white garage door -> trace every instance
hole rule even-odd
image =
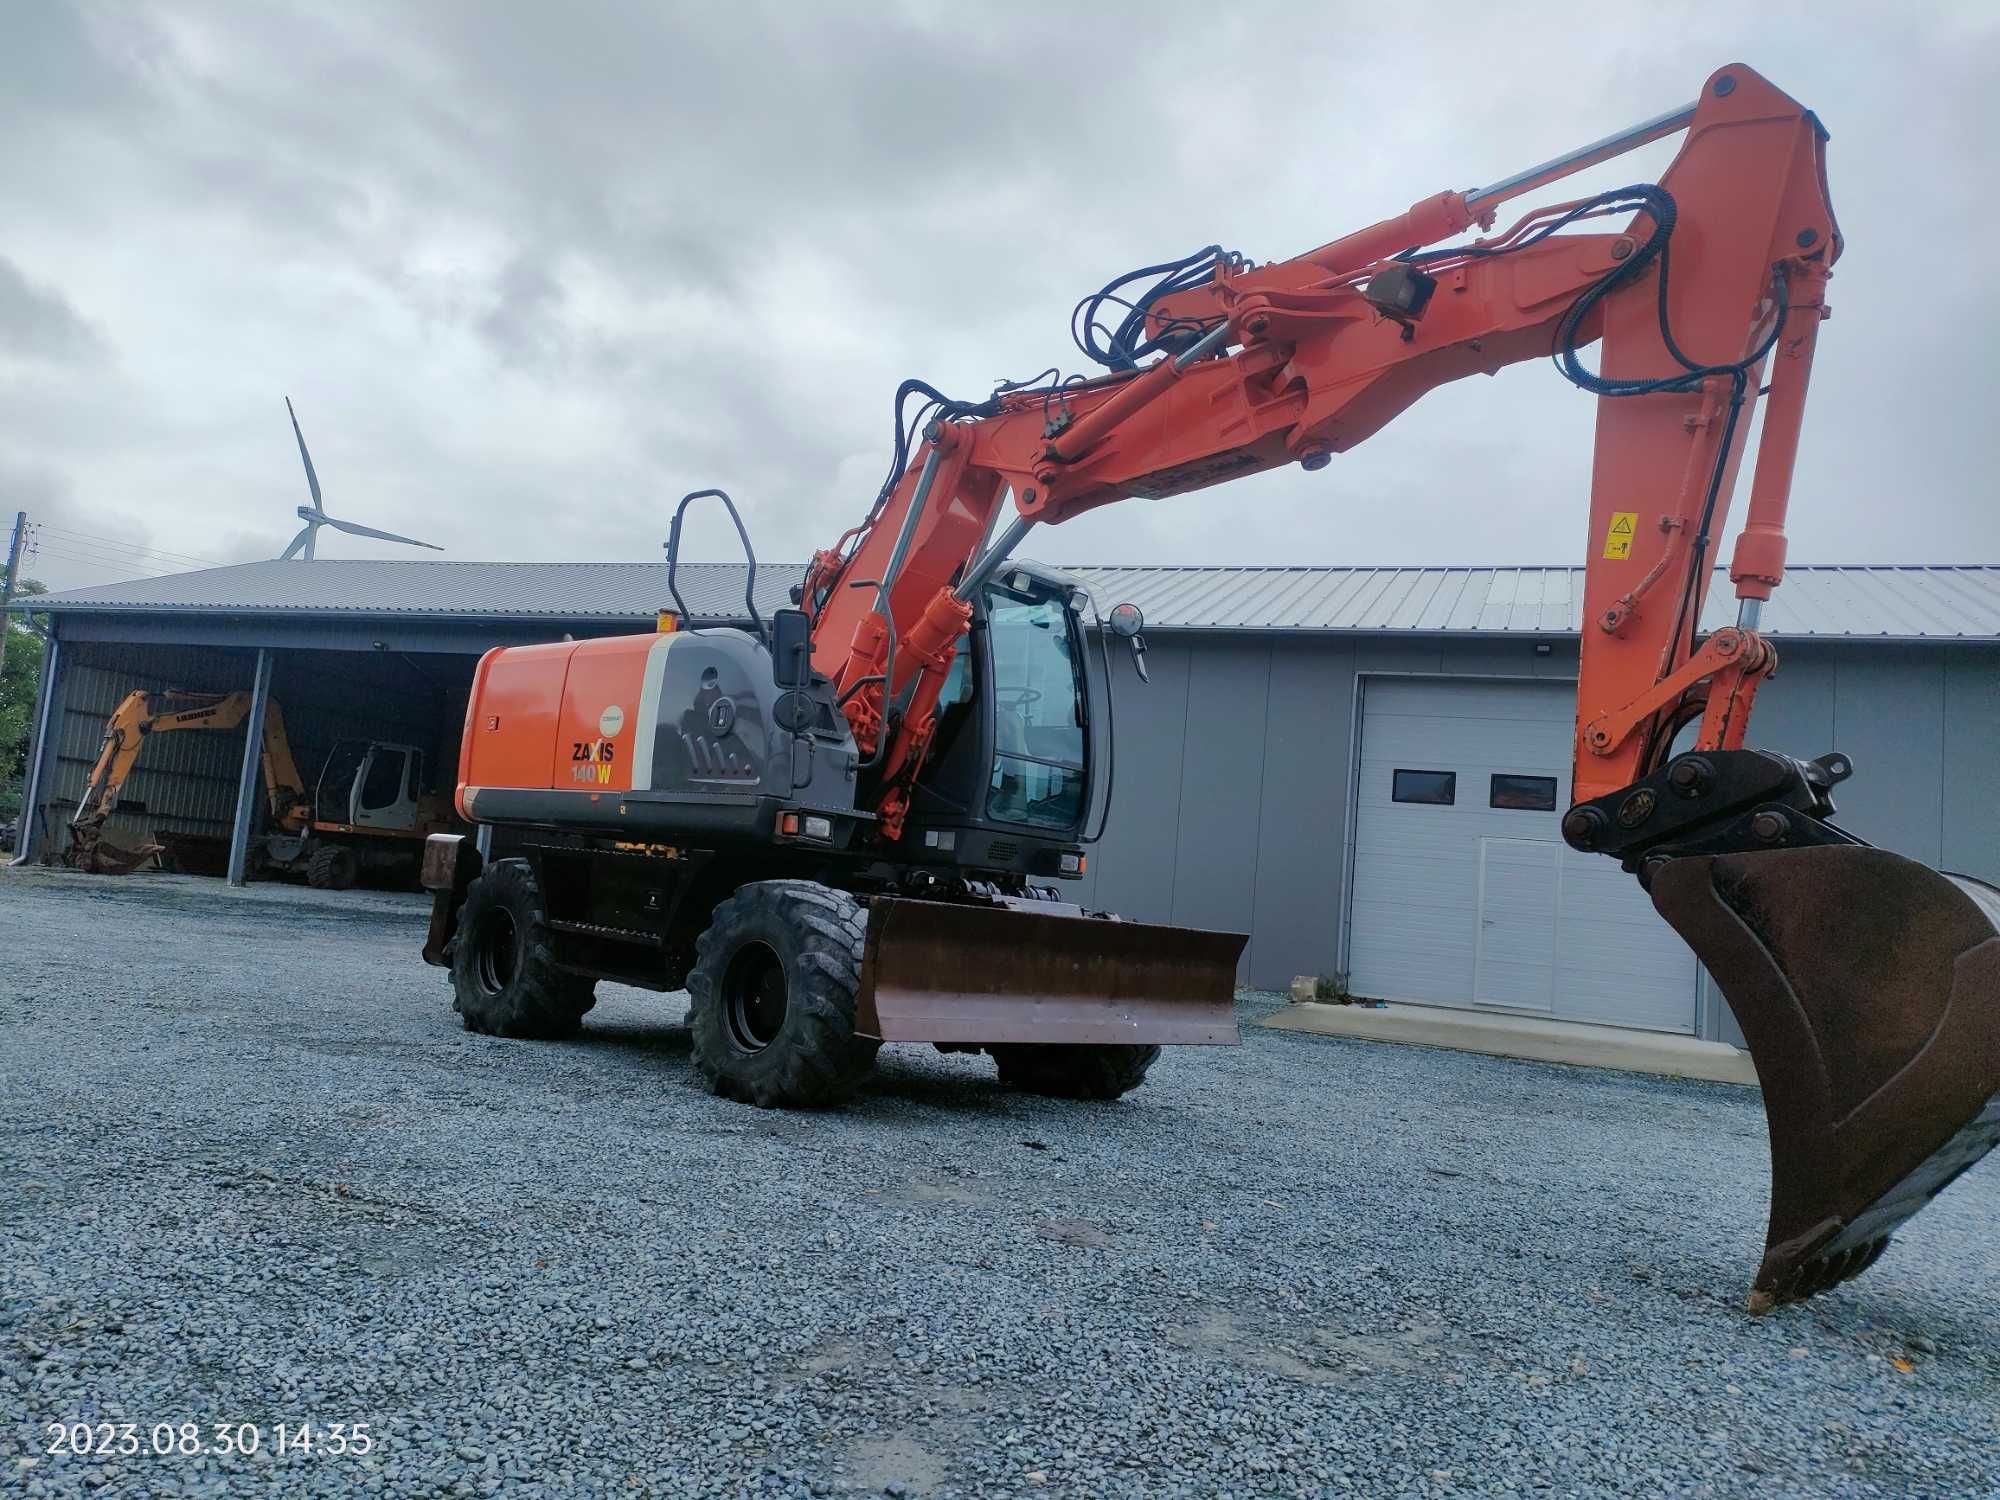
[[[1578,854],[1562,843],[1558,824],[1568,804],[1574,687],[1570,683],[1373,678],[1365,682],[1350,927],[1349,986],[1360,995],[1452,1006],[1478,1006],[1667,1031],[1694,1032],[1696,1017],[1696,966],[1691,953],[1654,910],[1636,881],[1606,857]]]

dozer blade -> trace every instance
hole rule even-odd
[[[1036,902],[988,906],[878,897],[870,903],[856,1029],[887,1042],[915,1041],[965,1045],[1016,1043],[1127,1044],[1235,1044],[1239,1039],[1233,1004],[1237,961],[1247,939],[1244,935],[1128,922],[1087,915],[1078,907]]]
[[[1753,1313],[1811,1296],[1863,1271],[1881,1254],[1891,1233],[2000,1142],[2000,890],[1867,846],[1828,846],[1671,859],[1652,876],[1654,905],[1686,940],[1722,989],[1749,1045],[1764,1093],[1773,1161],[1768,1247],[1748,1301]]]

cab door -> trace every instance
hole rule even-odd
[[[417,827],[417,803],[422,764],[421,752],[412,746],[379,743],[371,745],[356,775],[351,796],[351,822],[354,826],[409,832]]]

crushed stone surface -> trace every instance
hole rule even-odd
[[[682,998],[605,986],[578,1042],[504,1042],[461,1031],[444,974],[421,964],[422,898],[0,869],[0,1495],[1211,1497],[1358,1495],[1984,1497],[2000,1492],[2000,1164],[1985,1161],[1907,1228],[1872,1272],[1805,1306],[1751,1319],[1742,1298],[1762,1247],[1767,1165],[1755,1091],[1246,1028],[1241,1048],[1171,1050],[1142,1090],[1113,1105],[1052,1102],[1002,1090],[987,1059],[889,1047],[864,1093],[840,1114],[769,1113],[712,1098],[693,1083]],[[142,1452],[49,1454],[51,1424],[131,1425]],[[223,1451],[217,1427],[258,1435],[258,1452]],[[200,1452],[151,1452],[185,1423]],[[310,1423],[313,1452],[277,1446]],[[1246,1021],[1283,1002],[1244,995]]]

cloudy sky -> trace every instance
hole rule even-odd
[[[744,501],[763,556],[800,558],[861,514],[886,463],[891,391],[908,374],[976,398],[1000,378],[1078,362],[1066,329],[1074,299],[1122,270],[1219,241],[1263,260],[1296,253],[1443,189],[1479,184],[1686,100],[1721,62],[1747,61],[1823,115],[1846,251],[1833,284],[1793,503],[1796,561],[2000,561],[1991,340],[2000,324],[2000,277],[1983,265],[2000,128],[2000,6],[1694,5],[1341,7],[1335,4],[930,6],[350,3],[26,5],[10,11],[0,81],[0,505],[43,523],[31,571],[59,587],[279,552],[305,494],[282,398],[295,400],[334,514],[437,541],[457,558],[657,558],[668,506],[684,490],[717,483]],[[1133,501],[1040,534],[1029,551],[1065,562],[1560,562],[1581,555],[1592,404],[1539,363],[1448,388],[1317,476],[1293,470],[1160,504]],[[397,549],[330,535],[323,556],[396,555]],[[698,530],[691,553],[732,556],[724,530]],[[1581,185],[1632,181],[1626,164]]]

